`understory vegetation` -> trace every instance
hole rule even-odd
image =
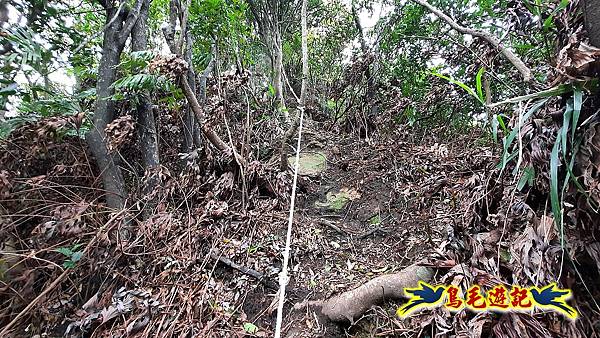
[[[600,2],[593,0],[182,0],[0,0],[0,337],[275,337],[278,302],[283,299],[281,337],[598,337],[600,314],[600,95]],[[403,318],[396,310],[407,303],[404,288],[416,288],[419,282],[456,287],[463,296],[473,284],[488,292],[498,285],[542,288],[553,283],[573,293],[567,304],[577,312],[576,320],[546,308],[527,311],[450,311],[444,306],[423,308]],[[293,218],[289,267],[285,253],[288,216]],[[283,297],[279,277],[283,271],[290,277]]]

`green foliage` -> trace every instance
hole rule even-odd
[[[70,247],[61,247],[55,250],[56,252],[60,253],[66,257],[65,261],[63,263],[63,267],[68,268],[74,268],[79,261],[83,258],[83,251],[77,251],[83,244],[76,244]]]
[[[122,77],[113,83],[112,86],[115,90],[117,95],[122,94],[129,91],[132,92],[138,92],[146,90],[169,90],[170,84],[166,78],[162,76],[158,76],[153,74],[137,74],[127,75]]]
[[[479,101],[485,104],[485,100],[484,95],[482,89],[482,77],[485,71],[485,68],[481,67],[476,76],[476,84],[477,94]]]
[[[588,201],[591,201],[586,191],[577,180],[572,171],[580,141],[576,137],[575,131],[578,123],[583,102],[583,91],[577,84],[569,87],[573,92],[572,97],[568,100],[563,113],[563,123],[559,129],[551,151],[549,164],[550,172],[550,201],[555,223],[560,232],[561,245],[565,245],[563,220],[562,197],[568,186],[569,182],[573,183],[579,192],[588,197]],[[501,126],[506,136],[503,139],[503,151],[499,168],[503,171],[509,162],[515,159],[519,158],[514,171],[515,176],[521,170],[520,166],[519,149],[513,151],[511,146],[526,121],[536,112],[548,102],[548,95],[544,94],[545,97],[533,104],[526,114],[520,115],[516,125],[511,131],[507,130],[502,118],[498,116],[498,121],[502,122]],[[522,173],[516,188],[521,191],[526,185],[532,186],[536,175],[533,167],[529,166],[522,169]],[[565,176],[560,187],[560,168],[563,164]],[[563,95],[562,89],[560,92],[554,91],[554,95]]]
[[[526,185],[533,186],[533,184],[535,177],[535,170],[533,167],[529,166],[529,167],[524,168],[523,173],[517,185],[517,188],[520,192],[525,186]]]
[[[536,103],[523,115],[519,114],[519,119],[516,126],[509,133],[505,133],[505,135],[502,141],[503,147],[503,151],[500,164],[498,166],[501,170],[501,175],[508,163],[512,160],[517,157],[519,150],[513,152],[511,147],[521,129],[525,123],[531,116],[542,108],[546,103],[548,99],[542,99]],[[505,125],[504,127],[504,122],[502,122],[503,126],[503,130],[508,131]]]
[[[572,171],[576,156],[578,151],[580,141],[575,138],[575,132],[579,119],[581,109],[583,102],[583,94],[580,87],[574,85],[573,90],[573,97],[567,102],[563,116],[563,123],[558,133],[552,149],[550,160],[550,192],[551,204],[555,223],[560,231],[561,245],[564,247],[565,240],[564,233],[562,205],[563,205],[562,197],[567,188],[570,181],[572,181],[579,192],[586,196],[589,202],[591,201],[587,192],[577,180]],[[559,166],[562,160],[565,165],[565,176],[561,190],[559,190]],[[569,128],[571,128],[571,134],[569,138]],[[566,156],[571,155],[570,159]]]
[[[330,87],[332,82],[338,80],[342,73],[343,69],[344,49],[347,48],[348,41],[352,41],[357,33],[351,14],[342,1],[338,0],[328,1],[314,0],[308,2],[308,15],[307,22],[309,33],[307,37],[309,58],[309,67],[311,75],[311,84],[317,88],[326,87]],[[300,64],[301,56],[301,51],[299,47],[293,51],[293,55],[288,56],[294,63],[295,74],[301,74]],[[286,65],[291,62],[286,60]],[[299,39],[296,45],[299,46]],[[299,24],[297,30],[299,32]]]
[[[122,58],[122,60],[118,66],[121,71],[122,76],[111,85],[115,92],[111,99],[118,100],[128,100],[137,101],[138,95],[145,91],[160,91],[172,93],[179,93],[175,86],[169,79],[161,75],[149,73],[148,68],[149,63],[156,55],[149,51],[138,51],[125,54]]]
[[[204,1],[192,1],[189,11],[189,27],[194,39],[194,55],[193,60],[194,66],[200,69],[206,67],[211,57],[211,52],[213,44],[217,43],[221,55],[226,58],[237,55],[241,56],[243,62],[250,62],[252,58],[245,51],[250,42],[251,36],[251,29],[246,19],[247,5],[245,1],[239,0],[206,0]]]
[[[252,334],[256,334],[258,331],[258,327],[251,323],[247,322],[243,324],[243,328],[246,333]]]
[[[476,99],[483,105],[485,105],[485,101],[483,99],[483,94],[481,94],[481,86],[480,82],[481,76],[479,72],[477,76],[478,77],[477,92],[464,83],[460,81],[456,80],[452,78],[439,73],[434,72],[430,73],[435,76],[439,77],[453,84],[457,85],[461,88],[463,89],[470,95]]]

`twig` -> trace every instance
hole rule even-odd
[[[338,233],[345,236],[349,236],[350,234],[346,231],[342,229],[335,224],[335,222],[324,219],[320,219],[318,222],[329,227]]]
[[[273,282],[269,280],[261,273],[255,270],[239,265],[231,260],[232,259],[227,258],[215,253],[216,252],[211,252],[210,257],[215,260],[236,270],[254,278],[267,287],[274,290],[278,290],[278,286]]]
[[[386,230],[380,227],[377,227],[369,231],[358,237],[358,239],[363,239],[369,236],[378,232],[385,234],[390,232],[388,231],[390,230]]]

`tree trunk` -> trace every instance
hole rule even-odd
[[[105,130],[106,126],[113,121],[115,113],[115,103],[109,98],[115,93],[111,86],[116,78],[117,66],[126,42],[137,19],[142,6],[142,0],[137,0],[134,7],[130,9],[115,6],[111,3],[100,2],[105,7],[107,26],[104,31],[102,55],[99,65],[96,90],[97,98],[94,114],[92,118],[93,126],[86,139],[92,152],[96,159],[97,164],[102,173],[102,179],[106,195],[106,202],[108,207],[114,209],[120,209],[124,207],[125,186],[123,176],[117,162],[117,158],[114,153],[109,153],[107,148]]]
[[[203,109],[197,99],[196,94],[191,88],[187,80],[187,76],[180,76],[180,86],[191,108],[195,115],[195,117],[202,129],[203,133],[213,146],[214,146],[219,150],[225,152],[231,152],[234,158],[239,165],[243,167],[246,165],[246,161],[238,154],[236,150],[232,148],[225,142],[218,135],[207,122]]]
[[[301,42],[302,56],[302,77],[300,99],[299,105],[300,113],[295,117],[294,121],[284,135],[280,148],[280,171],[286,171],[288,167],[287,156],[288,158],[287,144],[295,133],[300,123],[301,114],[303,113],[306,105],[307,91],[307,83],[309,75],[308,55],[307,34],[308,36],[307,25],[307,0],[303,0],[301,10],[301,22],[302,38]]]
[[[184,126],[185,152],[189,153],[195,149],[201,147],[201,141],[200,132],[196,122],[194,114],[189,104],[186,108]],[[193,41],[188,30],[185,35],[186,45],[184,56],[184,60],[188,63],[189,67],[187,73],[187,80],[193,92],[196,92],[196,85],[195,74],[192,65],[192,49]]]
[[[114,154],[109,154],[106,143],[105,127],[114,119],[115,103],[108,98],[113,95],[114,90],[110,87],[116,78],[116,66],[119,64],[120,56],[124,46],[117,43],[117,35],[119,26],[124,22],[118,19],[104,31],[103,47],[103,52],[99,63],[97,89],[96,87],[97,97],[96,105],[92,119],[93,127],[86,138],[91,150],[95,157],[98,166],[102,173],[103,186],[106,191],[106,202],[109,208],[118,209],[122,209],[124,205],[125,188],[122,174]],[[107,21],[115,15],[115,9],[107,9]]]
[[[283,85],[283,59],[282,42],[281,35],[279,31],[279,27],[278,24],[276,30],[273,35],[273,50],[274,56],[273,79],[273,83],[279,109],[282,109],[286,122],[289,122],[290,118],[285,105]]]
[[[187,7],[182,9],[182,4],[177,0],[171,0],[169,4],[170,8],[169,15],[169,24],[163,28],[163,33],[171,53],[178,55],[183,55],[184,59],[189,65],[187,76],[187,81],[190,87],[194,92],[196,91],[195,74],[192,67],[192,52],[193,40],[187,28],[181,27],[186,31],[176,40],[177,22],[181,26],[185,26]],[[183,125],[183,152],[190,153],[196,148],[200,148],[202,144],[201,132],[192,109],[188,104],[184,112]],[[184,39],[186,47],[185,51],[181,51],[182,46]]]
[[[216,54],[216,46],[214,43],[212,49],[212,55],[208,65],[207,66],[196,81],[196,95],[202,108],[206,105],[207,92],[206,94],[207,86],[207,79],[210,74],[213,70],[215,62]],[[201,128],[197,127],[194,130],[194,139],[196,143],[196,147],[200,148],[201,143],[202,139],[202,132]],[[190,112],[195,119],[192,111],[190,109]]]
[[[372,125],[371,119],[378,115],[379,108],[376,102],[375,93],[376,95],[376,87],[372,70],[371,65],[367,64],[364,74],[367,82],[366,94],[365,97],[366,103],[369,107],[369,115],[363,118],[365,134],[368,137],[369,130]],[[361,46],[361,51],[364,58],[368,57],[370,52],[365,38],[363,29],[360,23],[359,16],[355,7],[354,3],[353,1],[351,10],[355,25],[359,33],[359,37]]]
[[[307,84],[309,76],[308,51],[307,38],[308,34],[307,25],[307,0],[303,0],[301,10],[301,33],[302,35],[301,40],[302,62],[302,78],[301,87],[300,102],[300,106],[304,108],[306,106],[307,94]]]
[[[145,172],[149,177],[143,191],[145,195],[152,193],[160,182],[154,176],[153,171],[160,165],[158,140],[152,104],[148,93],[144,92],[139,97],[139,102],[137,106],[138,130],[138,134],[141,147],[141,153],[144,166]],[[132,30],[131,41],[132,51],[142,51],[147,49],[148,44],[147,31],[147,27],[149,0],[144,0],[139,17]],[[156,204],[154,198],[146,205],[143,217],[146,219],[150,216]]]
[[[588,33],[590,40],[591,44],[595,47],[600,48],[600,1],[596,0],[584,0],[585,23],[586,29]]]

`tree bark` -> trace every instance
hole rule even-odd
[[[204,112],[198,101],[187,80],[187,76],[180,76],[180,85],[187,100],[194,114],[196,119],[200,125],[204,134],[211,143],[213,145],[219,150],[225,152],[231,152],[235,159],[239,164],[241,166],[245,166],[246,162],[239,154],[220,138],[218,134],[207,124]]]
[[[116,209],[121,209],[124,205],[123,198],[125,194],[124,182],[122,174],[114,154],[109,154],[106,143],[105,127],[114,119],[114,114],[115,106],[113,101],[107,98],[113,95],[113,91],[110,87],[115,80],[116,76],[116,66],[118,65],[123,48],[113,43],[112,47],[108,41],[114,41],[113,37],[112,28],[108,27],[104,35],[104,42],[103,54],[100,60],[98,74],[98,81],[96,90],[98,99],[97,100],[94,114],[92,118],[93,126],[86,139],[95,158],[98,166],[102,173],[103,186],[107,193],[106,200],[108,207]]]
[[[192,138],[200,138],[199,132],[194,133],[193,128],[201,129],[202,133],[205,135],[209,142],[219,150],[231,154],[240,166],[245,166],[246,162],[236,151],[220,138],[218,134],[207,124],[204,111],[197,97],[195,81],[195,74],[191,65],[191,49],[192,41],[187,31],[185,31],[187,12],[189,8],[189,2],[188,0],[186,8],[181,8],[177,0],[171,0],[170,26],[164,28],[163,32],[173,54],[183,58],[187,62],[189,67],[187,72],[179,77],[179,84],[187,100],[189,109],[192,111],[194,120],[193,127],[188,129]],[[184,33],[176,43],[174,39],[176,25],[178,17],[180,24],[183,28]],[[181,51],[182,47],[180,43],[184,39],[187,46],[185,51]],[[198,124],[200,128],[196,128],[196,123]]]
[[[188,153],[192,151],[196,148],[200,148],[202,144],[200,134],[193,111],[189,105],[186,109],[185,116],[184,130],[185,150]],[[196,86],[195,73],[192,66],[192,51],[193,41],[188,30],[185,34],[186,46],[184,56],[184,60],[188,63],[189,67],[187,71],[187,80],[193,92],[196,92]]]
[[[289,123],[290,120],[289,115],[285,107],[283,77],[283,61],[282,38],[281,26],[280,21],[286,16],[291,14],[289,12],[291,1],[274,0],[266,1],[248,0],[248,4],[259,33],[267,49],[271,61],[272,71],[272,77],[271,81],[275,91],[275,95],[278,106],[282,109],[285,120]]]
[[[113,90],[109,86],[115,81],[116,75],[116,67],[119,63],[120,57],[124,46],[120,46],[116,43],[119,26],[123,24],[123,20],[119,18],[105,28],[103,41],[102,55],[98,69],[98,82],[96,86],[96,93],[98,97],[92,120],[94,125],[87,137],[87,141],[93,154],[95,156],[98,167],[102,172],[102,182],[106,191],[106,203],[110,208],[123,209],[123,198],[125,194],[125,185],[121,171],[117,164],[114,154],[109,154],[106,145],[106,135],[104,132],[106,125],[112,121],[114,117],[115,103],[107,98],[113,94]],[[114,16],[113,10],[107,8],[106,13],[107,19]]]
[[[153,172],[160,164],[158,139],[157,134],[153,110],[153,105],[147,92],[143,92],[139,97],[139,101],[137,105],[138,130],[138,134],[141,147],[141,154],[144,165],[145,173],[149,176],[143,191],[145,195],[151,194],[155,189],[159,183]],[[143,2],[138,19],[132,30],[131,39],[131,43],[132,51],[142,51],[147,49],[148,44],[147,29],[147,25],[149,5],[149,0],[143,0]],[[151,199],[146,206],[143,217],[146,219],[150,216],[156,204],[154,199]]]
[[[115,92],[111,87],[116,78],[117,66],[126,41],[136,21],[141,8],[142,0],[138,0],[133,9],[122,9],[112,5],[104,3],[106,12],[107,24],[104,31],[103,50],[99,65],[96,91],[97,99],[93,117],[92,116],[93,127],[86,137],[87,141],[101,171],[103,185],[106,192],[106,202],[108,207],[114,209],[120,209],[124,208],[125,186],[121,170],[118,165],[116,155],[108,152],[106,141],[105,129],[108,124],[113,121],[115,113],[115,103],[109,99]]]
[[[584,0],[585,25],[590,39],[591,44],[595,47],[600,48],[600,1],[596,0]]]
[[[301,39],[302,61],[302,78],[301,87],[300,102],[300,106],[305,107],[307,98],[307,84],[309,76],[308,51],[307,36],[308,38],[307,19],[307,0],[303,0],[301,10],[301,32],[302,36]]]
[[[170,0],[169,25],[163,28],[163,33],[171,53],[177,55],[183,55],[184,59],[188,64],[189,68],[187,72],[187,81],[193,92],[196,91],[195,73],[192,67],[192,52],[193,40],[187,28],[187,8],[181,8],[182,4],[179,0]],[[188,103],[184,113],[183,126],[183,151],[187,153],[191,152],[196,148],[200,148],[202,144],[201,132],[195,117],[194,113]],[[181,33],[181,35],[177,40],[175,34],[178,20],[183,32],[185,29],[185,33]],[[181,51],[184,39],[186,47],[184,52]]]

